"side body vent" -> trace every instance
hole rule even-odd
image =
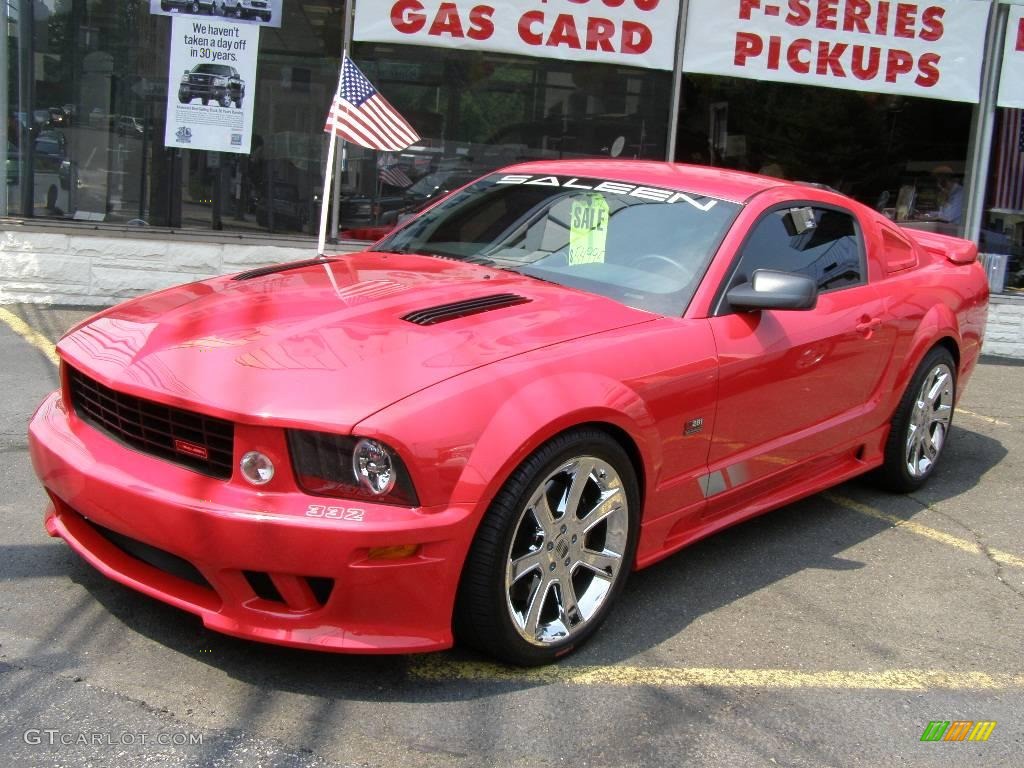
[[[427,326],[471,315],[478,314],[505,307],[527,303],[531,300],[515,294],[496,294],[437,306],[416,311],[405,315],[402,319],[418,325]]]
[[[233,281],[241,281],[313,265],[329,263],[335,260],[331,258],[314,258],[304,260],[271,265],[250,270],[240,273],[231,278]]]

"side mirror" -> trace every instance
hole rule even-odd
[[[805,275],[768,269],[759,269],[754,271],[750,282],[735,286],[727,292],[726,299],[734,309],[753,311],[768,309],[793,310],[809,310],[816,306],[818,291],[815,281]]]

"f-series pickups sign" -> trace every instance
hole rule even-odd
[[[511,53],[529,56],[618,64],[669,70],[673,68],[679,5],[678,0],[495,0],[491,2],[423,0],[376,0],[357,3],[354,36],[355,40],[374,41]]]
[[[684,71],[970,102],[977,101],[989,3],[982,0],[953,0],[925,3],[874,0],[691,0],[684,52]]]

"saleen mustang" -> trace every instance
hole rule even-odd
[[[60,341],[61,389],[45,400],[30,423],[31,458],[50,499],[45,525],[109,578],[200,616],[206,627],[237,636],[301,647],[353,652],[410,652],[447,648],[457,639],[514,664],[547,663],[586,641],[606,616],[628,575],[713,532],[871,470],[893,491],[915,490],[932,474],[947,439],[955,405],[978,359],[986,315],[988,288],[972,242],[901,227],[842,195],[823,188],[716,169],[657,163],[595,161],[535,162],[497,172],[458,190],[364,252],[269,267],[165,290],[110,308],[73,329]]]

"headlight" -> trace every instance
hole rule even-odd
[[[215,86],[227,86],[228,82],[227,78],[220,77],[216,77],[213,82]]]
[[[288,441],[297,483],[304,492],[313,495],[382,502],[414,507],[419,503],[404,463],[394,450],[379,441],[303,430],[288,430]]]

